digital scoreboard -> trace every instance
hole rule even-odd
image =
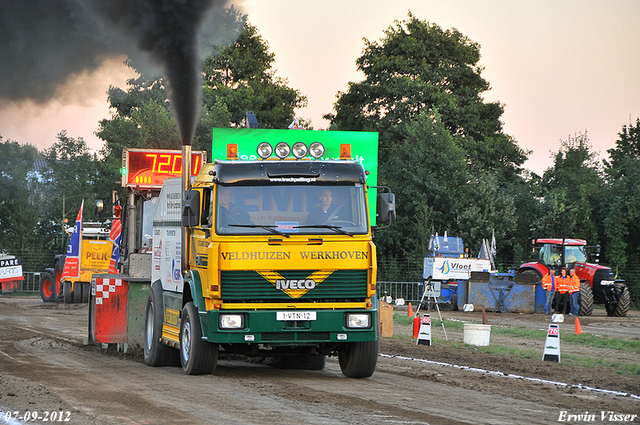
[[[160,188],[167,178],[182,177],[182,152],[178,150],[146,149],[123,149],[123,161],[121,170],[123,187]],[[206,152],[200,151],[192,151],[191,168],[191,176],[197,175],[206,159]]]

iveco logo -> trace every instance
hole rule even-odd
[[[313,272],[303,279],[286,279],[280,272],[271,270],[256,270],[263,278],[275,286],[276,289],[282,291],[292,298],[296,299],[301,297],[308,292],[324,282],[335,270],[319,270]]]
[[[293,279],[293,280],[288,279],[286,280],[282,279],[278,279],[276,282],[276,289],[285,290],[305,289],[307,290],[314,289],[317,283],[312,279],[303,279],[297,280]]]

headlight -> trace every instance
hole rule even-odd
[[[304,157],[307,153],[307,147],[304,143],[300,142],[298,142],[293,145],[292,150],[294,156],[298,159],[300,159]]]
[[[240,314],[223,314],[219,316],[219,325],[220,329],[244,329],[244,315]]]
[[[309,152],[311,156],[317,159],[321,157],[325,154],[325,149],[323,145],[319,142],[315,142],[310,145]]]
[[[271,156],[273,149],[270,144],[266,142],[263,142],[258,145],[257,149],[257,153],[260,158],[265,159]]]
[[[289,156],[291,150],[288,144],[284,142],[279,142],[275,147],[275,154],[281,159],[283,159]]]
[[[371,315],[367,313],[347,313],[346,328],[371,328]]]

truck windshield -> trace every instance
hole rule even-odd
[[[368,217],[366,209],[364,185],[357,183],[351,183],[347,185],[300,185],[290,184],[245,186],[235,185],[219,185],[211,210],[216,212],[214,217],[216,233],[223,235],[264,235],[283,234],[287,236],[298,234],[366,234],[368,230]]]

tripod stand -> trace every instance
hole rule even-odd
[[[432,298],[435,306],[436,306],[443,330],[445,338],[448,342],[448,338],[446,332],[446,331],[442,317],[435,294],[435,289],[434,291],[433,285],[431,281],[431,275],[425,282],[425,285],[421,300],[416,311],[416,317],[418,317],[420,308],[424,300],[426,295],[427,299],[427,302],[430,303]]]

